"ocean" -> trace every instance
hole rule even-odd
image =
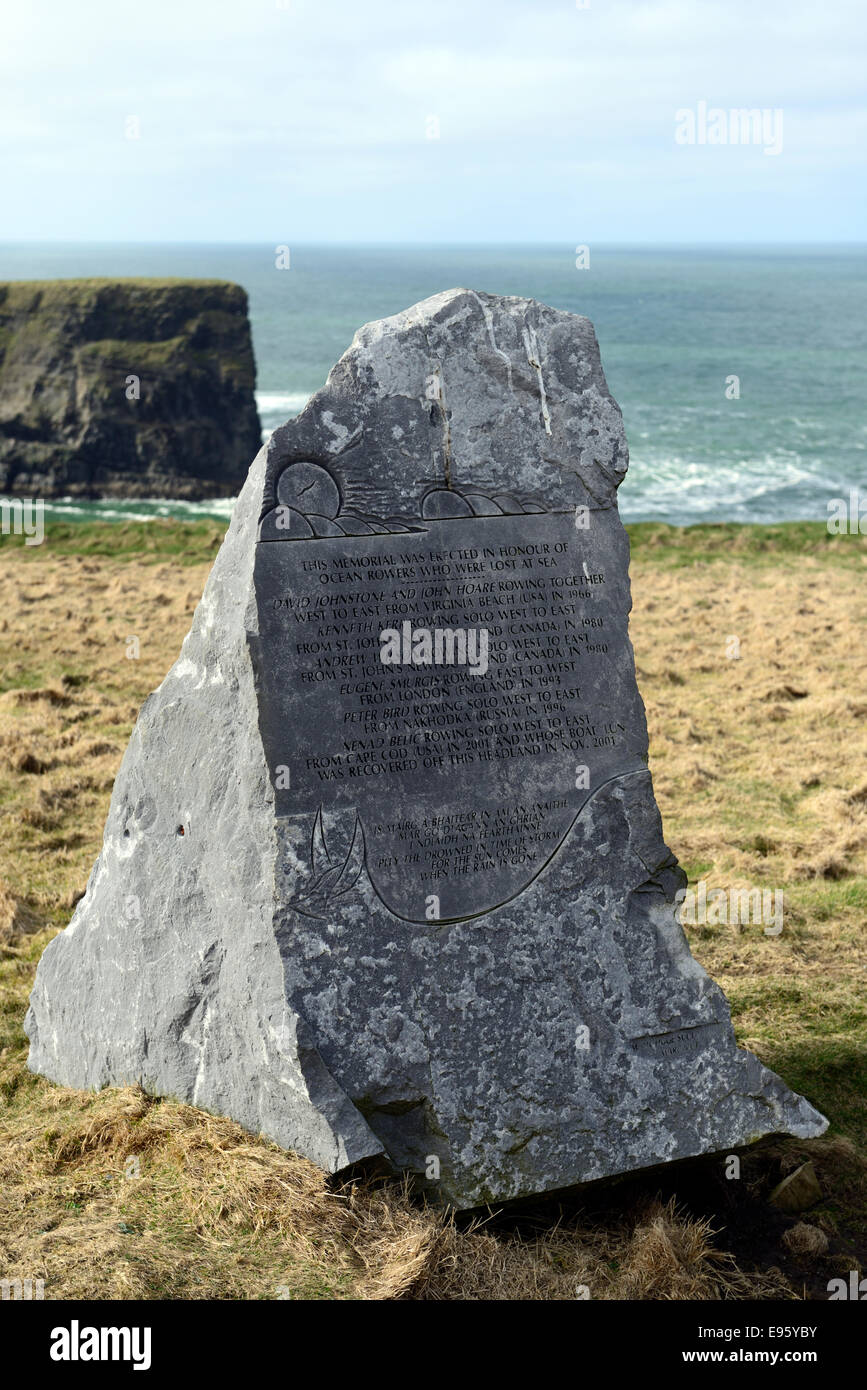
[[[264,435],[300,410],[363,323],[398,311],[438,291],[461,285],[495,293],[528,296],[593,319],[609,386],[623,411],[632,463],[619,495],[624,521],[659,520],[681,525],[699,522],[827,520],[829,499],[867,490],[867,246],[591,247],[588,268],[577,268],[576,248],[565,246],[291,246],[289,269],[277,269],[276,245],[0,244],[0,279],[130,275],[217,277],[239,282],[248,292],[257,371],[257,396]],[[204,502],[57,502],[46,505],[46,518],[229,516],[233,499]]]

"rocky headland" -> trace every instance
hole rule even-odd
[[[12,496],[102,498],[170,497],[193,500],[237,494],[260,443],[260,426],[254,397],[255,367],[245,291],[235,283],[207,280],[131,278],[0,282],[0,493]]]

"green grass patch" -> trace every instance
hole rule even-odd
[[[633,560],[676,567],[718,560],[761,564],[811,555],[824,563],[858,567],[867,564],[867,536],[830,536],[823,522],[790,522],[772,526],[725,523],[679,527],[653,522],[628,524]],[[224,535],[228,524],[216,520],[194,521],[172,518],[156,518],[151,521],[47,521],[44,546],[25,546],[21,536],[0,535],[0,546],[18,546],[23,559],[36,560],[46,546],[53,554],[125,556],[164,556],[197,561],[208,557]]]
[[[824,521],[793,521],[774,525],[721,523],[677,527],[655,522],[634,523],[627,526],[633,560],[653,562],[674,568],[718,560],[739,563],[761,564],[770,560],[791,560],[811,556],[825,563],[858,567],[867,563],[867,535],[830,535]]]
[[[16,547],[20,558],[26,562],[35,563],[46,553],[56,556],[105,557],[120,560],[132,559],[157,560],[169,559],[184,564],[196,564],[214,557],[227,529],[227,524],[213,519],[184,521],[167,518],[156,518],[149,521],[132,520],[117,522],[91,521],[47,521],[43,546],[25,546],[20,536],[0,535],[0,554]]]

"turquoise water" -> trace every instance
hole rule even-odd
[[[609,386],[623,411],[631,455],[630,471],[619,495],[625,520],[772,522],[791,519],[826,520],[828,499],[867,489],[867,247],[591,248],[589,270],[576,270],[574,248],[533,246],[404,247],[292,246],[290,270],[277,270],[273,246],[207,245],[44,245],[0,246],[0,279],[96,275],[168,275],[227,278],[243,284],[250,297],[260,415],[266,432],[300,409],[363,322],[393,313],[435,292],[459,285],[497,293],[525,295],[590,317],[595,324]],[[229,515],[232,499],[205,503],[59,503],[45,509],[50,516]],[[726,379],[739,377],[740,399],[726,399]]]

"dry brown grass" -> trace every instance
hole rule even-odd
[[[723,563],[670,571],[635,567],[632,633],[651,730],[654,779],[668,835],[682,861],[711,862],[729,881],[832,879],[867,875],[867,615],[864,598],[867,570],[838,569],[810,558],[747,568]],[[726,655],[731,637],[741,644],[738,660]]]
[[[209,566],[45,554],[25,565],[8,546],[0,558],[0,1277],[45,1278],[47,1297],[470,1299],[573,1299],[582,1285],[597,1299],[798,1297],[803,1285],[783,1242],[739,1266],[726,1251],[727,1234],[651,1186],[601,1216],[572,1211],[517,1230],[494,1220],[467,1228],[417,1204],[399,1183],[366,1179],[336,1192],[313,1166],[203,1112],[129,1091],[84,1094],[58,1088],[27,1073],[21,1023],[36,959],[52,932],[66,923],[98,850],[111,787],[138,709],[177,654]],[[829,1202],[811,1218],[838,1246],[867,1228],[867,1182],[862,1158],[867,1128],[864,916],[867,905],[867,651],[862,572],[815,558],[770,557],[746,568],[723,561],[670,569],[648,556],[635,562],[632,633],[651,733],[652,767],[668,840],[691,875],[717,887],[779,885],[787,892],[786,927],[780,938],[766,938],[759,927],[697,927],[689,931],[694,951],[729,993],[740,1038],[827,1111],[857,1148],[836,1137],[811,1147]],[[773,1159],[795,1167],[804,1145]],[[741,639],[740,660],[725,656],[731,635]],[[139,638],[139,658],[126,658],[131,636]]]
[[[314,1165],[247,1135],[233,1123],[172,1102],[156,1102],[132,1089],[91,1095],[42,1085],[38,1116],[26,1115],[6,1129],[0,1154],[0,1263],[6,1278],[43,1278],[48,1298],[323,1298],[457,1300],[573,1300],[583,1286],[595,1299],[794,1297],[779,1271],[746,1276],[713,1242],[707,1225],[659,1201],[608,1225],[563,1224],[530,1236],[487,1229],[480,1221],[460,1230],[451,1219],[413,1202],[403,1184],[370,1180],[334,1189]]]

